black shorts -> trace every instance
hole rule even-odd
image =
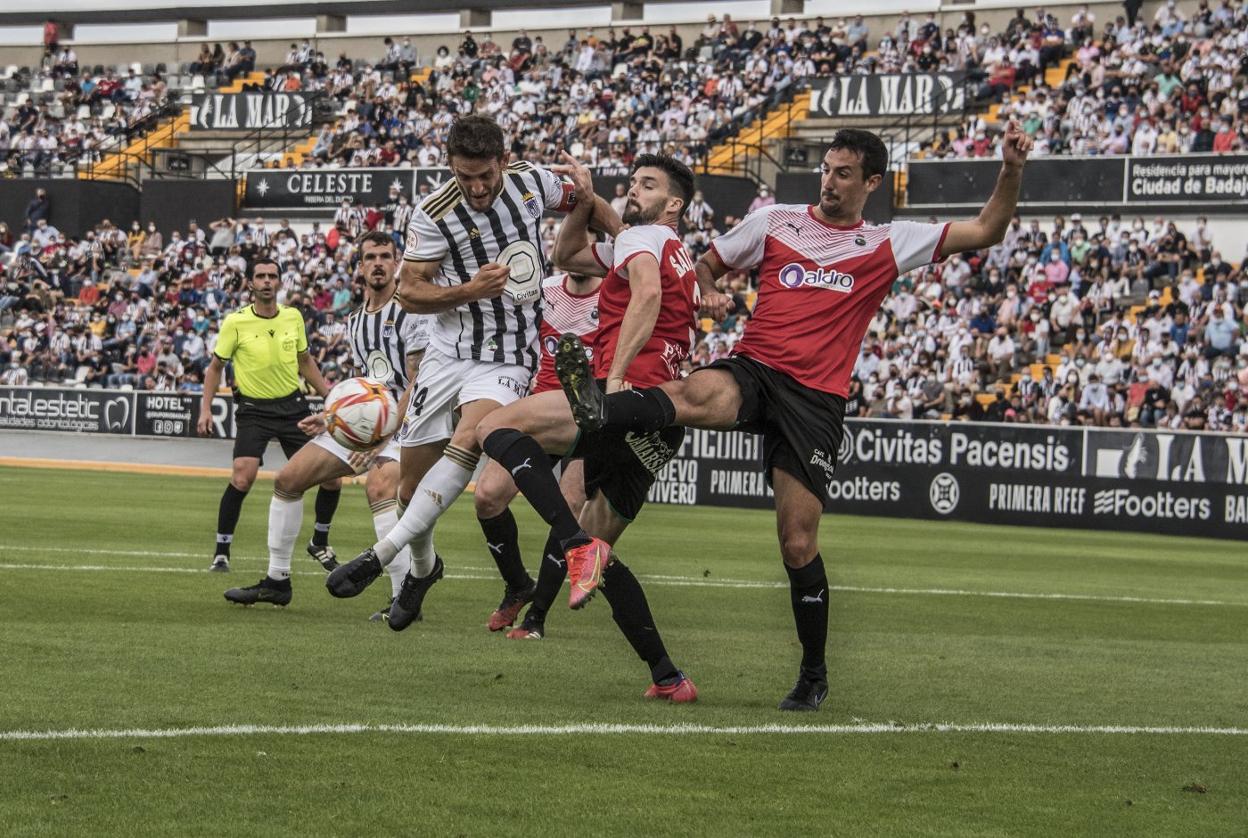
[[[583,458],[586,499],[592,499],[600,490],[614,512],[628,522],[632,522],[639,513],[660,470],[675,456],[684,438],[685,428],[675,425],[650,434],[640,435],[618,431],[603,431],[582,433],[569,453],[568,458]]]
[[[846,400],[841,396],[812,389],[801,384],[788,375],[749,358],[739,355],[717,361],[708,366],[727,370],[732,374],[741,392],[742,400],[735,429],[762,434],[763,440],[764,469],[767,482],[772,482],[772,470],[778,468],[797,478],[827,506],[828,487],[833,477],[837,456],[844,433],[844,415]]]
[[[237,431],[232,457],[257,457],[263,465],[263,455],[270,441],[277,438],[288,460],[311,439],[298,426],[298,422],[311,414],[306,398],[302,393],[296,393],[280,399],[255,399],[244,396],[236,397],[235,420]]]

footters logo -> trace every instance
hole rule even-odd
[[[1167,490],[1145,495],[1138,495],[1127,489],[1098,490],[1093,496],[1093,513],[1097,515],[1194,520],[1207,520],[1211,517],[1212,507],[1209,499],[1177,496]]]
[[[956,509],[960,496],[960,487],[956,478],[951,473],[943,472],[933,478],[929,491],[929,499],[933,509],[939,514],[948,515]]]

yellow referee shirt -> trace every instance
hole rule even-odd
[[[214,353],[223,361],[233,361],[235,378],[238,388],[244,396],[259,399],[274,399],[286,397],[300,389],[298,354],[307,350],[308,345],[303,317],[298,309],[279,305],[277,315],[267,318],[257,316],[252,305],[229,314],[222,323]]]

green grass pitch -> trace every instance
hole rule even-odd
[[[580,613],[555,605],[544,642],[510,642],[483,627],[502,590],[466,497],[442,519],[435,538],[449,575],[426,599],[425,620],[399,635],[366,620],[389,592],[385,577],[358,600],[331,600],[318,566],[298,549],[291,608],[230,606],[220,592],[262,576],[269,484],[258,482],[244,509],[230,576],[205,573],[223,480],[0,468],[0,777],[0,834],[19,835],[559,835],[569,834],[840,835],[1243,835],[1248,822],[1248,550],[1226,541],[828,516],[820,536],[833,590],[829,650],[831,694],[820,713],[795,717],[774,708],[796,675],[797,645],[770,512],[652,506],[620,542],[618,551],[642,579],[671,654],[701,689],[697,705],[676,707],[642,701],[649,674],[620,636],[601,597]],[[345,489],[331,541],[347,558],[374,540],[362,489]],[[442,725],[441,731],[213,732],[162,739],[151,732],[241,725]],[[544,537],[538,517],[521,501],[515,506],[531,570]],[[1024,732],[922,728],[929,723],[1035,725]],[[108,737],[18,738],[14,732],[124,731]],[[573,734],[549,728],[597,725],[649,726]],[[1174,732],[1094,732],[1106,726],[1180,729]],[[312,529],[308,499],[303,540]]]

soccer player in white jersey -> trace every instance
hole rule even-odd
[[[263,601],[285,606],[290,600],[289,581],[292,553],[303,519],[303,494],[311,487],[368,470],[365,488],[378,537],[385,535],[397,521],[395,496],[399,473],[399,448],[393,437],[370,452],[351,452],[326,433],[323,412],[304,418],[298,426],[314,438],[296,452],[277,474],[270,506],[268,535],[269,569],[259,585],[225,591],[226,600],[248,605]],[[365,288],[364,304],[348,317],[347,332],[357,373],[384,383],[400,404],[404,404],[419,366],[427,338],[428,316],[404,312],[395,300],[398,256],[394,242],[386,233],[373,231],[359,239],[359,265]],[[407,553],[401,553],[389,568],[393,598],[397,595],[410,562]],[[268,595],[275,581],[285,590],[280,602]],[[389,607],[374,614],[374,620],[383,618]]]
[[[393,531],[327,577],[326,586],[334,597],[357,596],[410,544],[412,566],[391,609],[388,625],[397,632],[416,619],[427,590],[443,576],[443,564],[432,548],[432,529],[437,519],[465,489],[481,456],[474,426],[491,411],[526,396],[538,359],[537,346],[542,280],[549,272],[539,225],[545,210],[568,212],[578,199],[573,187],[545,169],[521,161],[509,166],[503,131],[488,117],[468,116],[456,120],[448,134],[447,151],[453,179],[420,203],[409,224],[398,298],[406,311],[437,315],[399,439],[404,449],[398,500],[407,505]],[[595,202],[594,216],[605,218],[610,207],[591,194],[582,199]]]
[[[830,590],[816,539],[843,432],[843,417],[853,365],[870,322],[898,275],[962,251],[986,248],[1002,241],[1017,204],[1024,164],[1033,141],[1012,122],[1003,137],[1003,166],[993,194],[976,219],[940,224],[895,221],[887,225],[867,225],[861,216],[866,200],[887,175],[887,149],[876,134],[854,128],[837,131],[823,160],[819,201],[811,205],[774,205],[758,209],[714,243],[697,264],[700,285],[733,270],[758,268],[760,289],[755,309],[731,357],[656,387],[604,394],[592,379],[579,374],[573,381],[562,372],[577,367],[561,355],[558,367],[578,425],[586,432],[645,433],[678,426],[762,433],[766,476],[774,488],[781,556],[789,577],[792,608],[802,655],[797,683],[778,705],[781,710],[816,711],[829,692],[825,654]]]

